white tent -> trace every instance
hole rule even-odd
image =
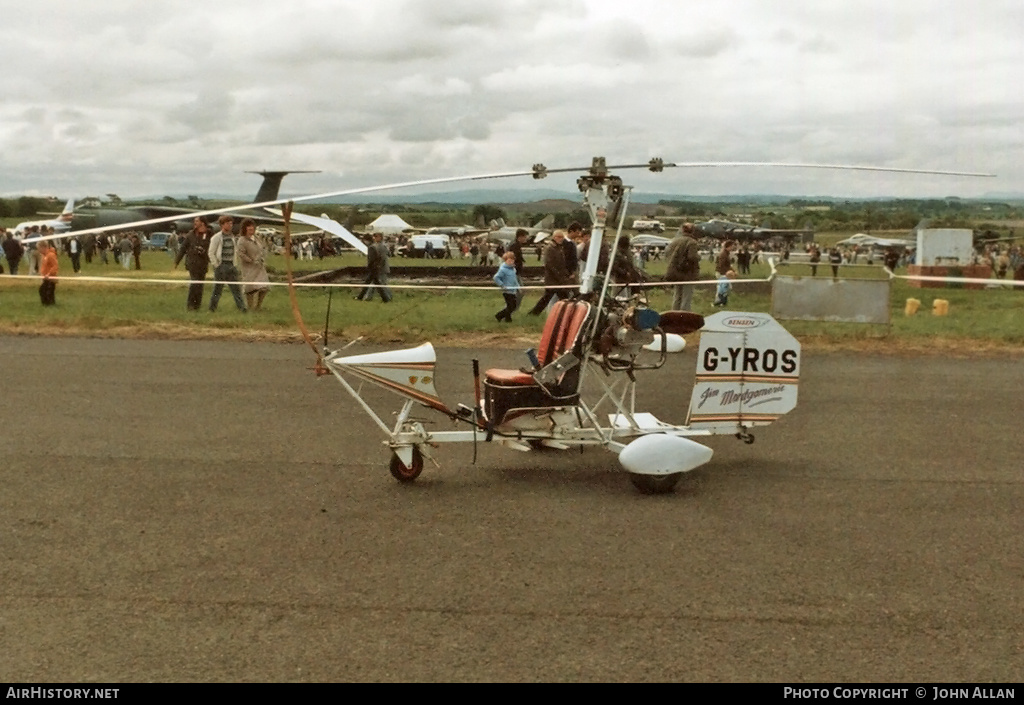
[[[383,214],[367,226],[367,231],[373,233],[381,233],[387,235],[399,234],[405,231],[415,229],[396,214]]]

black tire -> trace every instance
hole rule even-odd
[[[405,483],[410,483],[416,480],[423,470],[423,457],[420,451],[414,447],[411,465],[407,467],[402,461],[396,453],[392,455],[389,468],[393,477],[400,482]]]
[[[643,494],[666,494],[672,492],[682,476],[682,473],[674,473],[660,476],[635,473],[630,473],[630,479],[633,485]]]

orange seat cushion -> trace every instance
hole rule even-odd
[[[486,371],[485,376],[487,381],[496,384],[506,385],[525,386],[534,385],[535,382],[532,376],[519,370],[511,370],[494,368]]]

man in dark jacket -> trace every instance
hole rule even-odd
[[[699,253],[697,243],[693,236],[694,230],[692,223],[685,223],[680,229],[679,233],[668,246],[666,250],[667,269],[665,278],[666,282],[683,282],[696,281],[699,277]],[[693,285],[676,283],[674,287],[674,293],[672,310],[692,310]]]
[[[724,275],[732,269],[732,243],[727,241],[723,243],[722,248],[716,260],[716,265],[715,270],[718,275]]]
[[[392,300],[392,294],[387,286],[389,271],[389,249],[383,242],[383,235],[376,232],[373,236],[373,244],[368,247],[367,256],[367,274],[364,287],[356,299],[368,301],[372,299],[375,292],[379,290],[382,302],[387,303]]]
[[[525,257],[523,253],[523,248],[529,235],[527,230],[521,228],[516,231],[514,242],[510,245],[509,249],[515,256],[515,268],[517,276],[522,279],[525,262]]]
[[[9,265],[9,273],[17,276],[19,264],[24,253],[24,248],[20,241],[14,238],[11,232],[7,232],[3,239],[2,245],[4,253]]]
[[[209,266],[209,250],[211,236],[206,222],[201,217],[196,217],[193,222],[194,228],[187,234],[182,242],[174,262],[175,270],[180,262],[184,257],[192,283],[189,287],[187,305],[188,311],[199,311],[202,304],[204,282]]]
[[[565,255],[566,249],[563,244],[566,240],[565,230],[555,230],[552,236],[552,240],[548,245],[544,254],[545,285],[549,287],[572,284],[575,272],[569,269]],[[529,312],[530,315],[539,315],[553,298],[567,298],[570,294],[570,288],[547,288],[541,298]]]

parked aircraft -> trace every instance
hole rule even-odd
[[[702,236],[723,240],[737,240],[741,241],[766,240],[775,237],[780,237],[790,241],[809,235],[813,237],[813,231],[809,228],[802,230],[794,230],[776,229],[732,222],[718,219],[712,219],[705,222],[696,223],[695,227]]]
[[[31,227],[36,226],[40,228],[51,228],[58,234],[66,232],[72,229],[72,221],[74,214],[74,199],[69,199],[66,204],[62,212],[56,219],[46,220],[28,221],[20,223],[13,229],[14,232],[20,234],[28,231]]]
[[[143,205],[121,208],[106,208],[80,210],[74,214],[70,224],[70,230],[80,230],[132,224],[136,222],[181,215],[181,219],[174,222],[175,229],[180,232],[186,232],[192,228],[192,214],[198,209],[192,209],[158,205]],[[256,173],[264,177],[252,203],[263,203],[276,200],[283,178],[290,173],[317,173],[301,171],[262,171],[246,173]],[[247,211],[245,206],[231,207],[203,218],[213,224],[221,214],[231,214],[238,220],[244,217],[251,217],[258,223],[271,223],[278,225],[282,223],[282,219]],[[165,223],[132,228],[148,232],[168,229]]]
[[[668,238],[656,235],[644,234],[640,234],[633,237],[630,242],[631,246],[636,247],[647,247],[662,250],[666,249],[672,240]]]
[[[863,246],[871,246],[881,248],[895,247],[902,248],[916,248],[917,244],[915,241],[911,240],[895,238],[882,238],[860,233],[840,241],[835,244],[840,245]]]
[[[531,241],[536,242],[540,241],[551,232],[554,221],[554,215],[548,215],[530,227],[507,226],[503,219],[499,218],[491,221],[491,227],[487,234],[487,240],[492,241],[499,241],[506,245],[512,242],[516,236],[516,232],[520,229],[526,230],[531,237]]]
[[[447,235],[450,237],[459,237],[472,236],[488,232],[490,231],[486,228],[477,228],[473,226],[465,225],[460,226],[447,226],[433,227],[421,232],[425,235]]]

